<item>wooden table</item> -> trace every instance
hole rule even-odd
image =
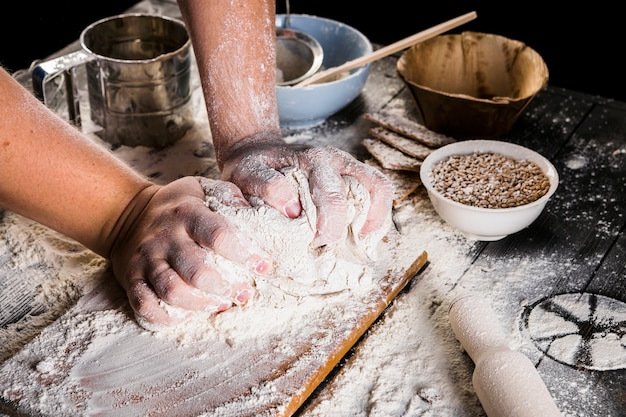
[[[434,215],[424,190],[420,188],[396,210],[404,214],[415,211],[416,234],[425,238],[420,243],[429,254],[429,264],[389,308],[385,317],[344,361],[343,367],[328,379],[298,413],[303,416],[314,416],[324,412],[325,403],[345,401],[341,388],[332,384],[355,368],[393,366],[373,363],[364,364],[369,345],[384,337],[386,326],[393,326],[409,302],[428,306],[420,320],[430,324],[428,338],[448,340],[405,352],[416,365],[431,360],[432,349],[451,349],[449,361],[441,372],[456,373],[452,379],[468,402],[445,413],[446,392],[436,398],[420,395],[423,404],[407,415],[474,415],[482,413],[469,386],[473,364],[460,348],[454,348],[454,336],[445,321],[449,299],[461,288],[479,293],[491,304],[517,348],[531,358],[564,416],[626,416],[626,237],[624,233],[626,200],[626,103],[550,86],[538,94],[511,131],[499,139],[527,146],[549,158],[560,173],[560,185],[541,216],[527,229],[496,242],[467,241]],[[75,300],[76,294],[59,295],[58,309],[50,309],[50,303],[36,298],[37,289],[23,284],[51,285],[58,276],[57,265],[47,265],[35,256],[17,255],[16,248],[23,248],[49,232],[40,231],[27,221],[17,221],[10,213],[0,212],[0,230],[3,236],[23,236],[24,242],[4,241],[0,248],[0,331],[22,326],[29,330],[16,340],[6,340],[0,332],[0,363],[11,358],[9,352],[32,339],[43,326],[63,313]],[[284,132],[288,140],[341,147],[363,160],[371,157],[360,143],[372,125],[362,114],[404,105],[409,117],[416,116],[406,88],[396,74],[397,55],[373,63],[371,74],[362,94],[354,102],[320,126],[302,131]],[[67,242],[54,249],[60,258],[69,259],[79,276],[84,252],[78,245]],[[134,10],[160,11],[170,15],[174,9],[167,2],[143,1]],[[170,178],[157,176],[158,169],[148,162],[132,161],[136,168],[162,182]],[[191,163],[180,169],[182,174],[208,174],[215,171]],[[565,322],[575,329],[566,335],[550,328],[549,324]],[[397,333],[388,343],[404,341]],[[363,410],[362,415],[377,415],[374,411]],[[34,317],[43,317],[41,324]]]
[[[502,325],[520,340],[519,349],[532,359],[561,412],[568,416],[626,416],[626,245],[625,224],[626,200],[626,103],[551,86],[538,94],[512,130],[499,139],[526,146],[549,158],[560,174],[559,188],[540,217],[527,229],[496,242],[475,242],[456,267],[437,272],[436,263],[459,262],[458,258],[434,258],[427,244],[431,265],[419,277],[411,291],[433,305],[433,321],[440,320],[449,300],[455,289],[463,287],[484,296],[486,302],[496,306]],[[376,64],[363,98],[330,120],[347,123],[364,138],[364,124],[359,114],[397,106],[411,106],[408,92],[395,78],[395,57]],[[563,319],[576,328],[564,334],[549,329],[550,323]],[[461,416],[459,409],[447,413],[440,411],[422,415]],[[413,201],[427,198],[423,189]],[[608,344],[616,348],[606,352],[600,349]],[[361,157],[369,157],[357,148],[353,152]],[[557,309],[563,302],[571,304],[571,308]],[[568,348],[560,354],[561,342]],[[441,229],[441,237],[450,231]]]

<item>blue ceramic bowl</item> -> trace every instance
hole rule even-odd
[[[277,86],[277,96],[280,121],[281,128],[296,129],[311,127],[321,124],[330,116],[338,112],[354,100],[360,93],[366,81],[370,71],[370,63],[361,67],[351,70],[349,74],[332,81],[324,82],[303,87],[283,86]],[[371,43],[367,37],[357,30],[343,23],[329,19],[310,15],[297,15],[291,14],[291,28],[305,32],[316,38],[323,48],[324,54],[322,69],[335,67],[372,52],[373,48]],[[276,15],[276,27],[284,27],[285,15]]]

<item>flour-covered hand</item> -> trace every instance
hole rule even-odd
[[[238,142],[220,158],[223,179],[233,182],[246,194],[262,198],[266,203],[292,218],[299,217],[302,208],[296,188],[281,174],[280,170],[289,167],[299,168],[308,178],[312,198],[317,210],[317,233],[312,245],[318,247],[337,242],[343,238],[349,222],[346,186],[343,177],[348,176],[356,178],[370,194],[370,206],[366,221],[360,231],[353,231],[364,235],[375,232],[385,225],[392,207],[393,187],[390,181],[379,171],[359,161],[349,154],[334,147],[316,147],[298,144],[288,144],[278,137],[265,137],[261,136],[248,138]]]
[[[151,186],[138,195],[129,206],[120,220],[110,257],[115,275],[126,291],[131,305],[139,322],[157,326],[168,326],[187,320],[195,311],[222,312],[234,305],[246,303],[254,293],[253,287],[241,276],[227,276],[218,266],[207,261],[207,249],[258,274],[268,273],[272,264],[269,256],[244,235],[235,229],[226,218],[210,210],[204,203],[205,194],[198,178],[184,177],[165,186]],[[210,180],[224,202],[234,206],[250,206],[239,189],[232,184],[222,181]]]

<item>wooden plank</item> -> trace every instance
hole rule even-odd
[[[291,416],[352,346],[426,262],[426,252],[417,255],[411,238],[394,233],[385,238],[382,250],[392,254],[392,262],[373,263],[373,279],[349,290],[331,294],[291,297],[284,293],[281,302],[257,300],[242,308],[236,308],[186,327],[155,335],[139,327],[132,318],[125,296],[109,276],[100,286],[3,364],[0,370],[1,411],[22,415],[45,415],[54,409],[54,416],[80,416],[92,413],[111,416],[170,416],[174,409],[177,416]],[[256,326],[253,338],[231,330],[235,326]]]
[[[503,135],[501,139],[513,142],[530,148],[551,159],[571,136],[578,126],[587,116],[595,104],[586,97],[575,97],[557,88],[548,87],[538,93],[509,133]]]
[[[593,279],[586,288],[586,291],[605,295],[609,295],[617,299],[626,300],[626,263],[625,259],[626,249],[626,233],[623,226],[615,241],[604,258],[600,266],[594,275]]]

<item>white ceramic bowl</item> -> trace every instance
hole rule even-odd
[[[446,222],[460,231],[469,239],[488,241],[500,240],[508,235],[515,233],[529,226],[541,213],[550,197],[555,193],[559,180],[558,173],[553,165],[544,157],[538,153],[522,146],[498,140],[466,140],[447,145],[432,152],[424,161],[420,170],[420,178],[436,211]],[[437,163],[453,155],[460,155],[471,154],[476,152],[491,152],[521,160],[527,160],[536,163],[548,178],[550,183],[549,191],[536,201],[527,204],[508,208],[482,208],[460,203],[445,197],[434,188],[430,173]]]
[[[321,124],[330,116],[336,113],[348,105],[360,94],[370,72],[370,64],[351,70],[348,76],[332,81],[302,87],[284,86],[277,86],[277,96],[281,128],[294,129],[306,128]],[[368,38],[359,31],[352,27],[340,22],[326,18],[308,15],[292,15],[290,16],[291,28],[299,30],[311,35],[322,45],[324,55],[322,69],[335,67],[374,51],[372,45]],[[285,15],[276,15],[276,27],[284,27]]]

